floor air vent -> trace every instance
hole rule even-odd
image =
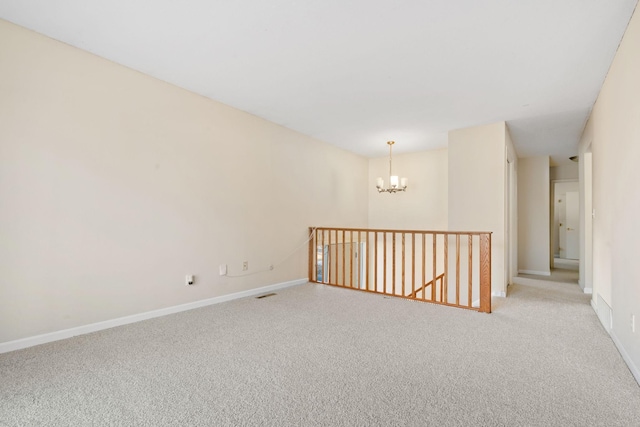
[[[269,293],[264,295],[258,296],[257,295],[256,299],[260,299],[273,296],[277,294],[275,293]]]

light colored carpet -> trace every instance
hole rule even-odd
[[[507,299],[494,299],[494,314],[485,314],[312,284],[291,288],[264,299],[247,298],[5,354],[0,355],[0,426],[13,426],[467,426],[640,426],[640,389],[609,338],[599,324],[586,296],[580,293],[576,285],[539,283],[531,285],[512,285]]]

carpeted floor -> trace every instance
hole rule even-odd
[[[539,275],[527,274],[520,273],[518,277],[528,278],[537,280],[555,282],[578,284],[579,278],[579,274],[578,270],[570,269],[559,268],[555,268],[551,270],[551,276],[543,276]]]
[[[510,286],[509,298],[494,299],[494,314],[485,314],[312,284],[282,290],[272,297],[243,299],[0,355],[0,426],[486,426],[640,426],[640,389],[589,305],[589,297],[579,292],[577,285],[541,283]]]

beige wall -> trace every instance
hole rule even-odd
[[[591,147],[593,167],[593,206],[595,213],[593,220],[593,302],[598,305],[599,297],[611,307],[613,316],[612,335],[639,381],[640,377],[640,270],[638,266],[638,243],[640,239],[640,192],[637,187],[640,182],[640,169],[637,164],[640,157],[640,12],[636,11],[623,38],[594,107],[580,145],[581,155]],[[636,332],[631,332],[631,317],[636,314]]]
[[[549,157],[546,156],[519,158],[518,185],[518,272],[534,274],[550,275],[550,195],[549,172]]]
[[[448,181],[449,194],[448,201],[448,228],[453,231],[492,231],[492,292],[499,294],[506,294],[505,265],[506,258],[505,239],[506,146],[506,126],[504,122],[452,131],[449,132]]]
[[[408,187],[406,192],[390,194],[376,192],[375,179],[382,176],[388,186],[389,157],[370,159],[368,179],[369,191],[369,227],[374,228],[410,229],[431,230],[447,230],[448,170],[448,158],[446,149],[429,151],[393,156],[393,166],[394,174],[408,178]]]
[[[579,168],[580,175],[579,182],[580,237],[579,281],[581,288],[587,293],[593,293],[593,218],[592,214],[593,210],[592,171],[592,160],[590,131],[590,127],[587,123],[582,139],[588,141],[587,148],[588,152],[582,152]]]
[[[368,204],[367,160],[256,117],[186,91],[0,20],[0,225],[0,343],[26,337],[306,277],[307,248],[304,243],[309,225],[366,227]],[[240,273],[243,260],[249,260],[250,276],[235,278],[218,276],[218,264],[228,264],[230,273]],[[196,286],[186,287],[184,274],[196,274]],[[273,271],[268,271],[269,264],[277,264]]]
[[[579,177],[579,163],[574,163],[558,166],[554,166],[550,168],[550,180],[577,180]]]

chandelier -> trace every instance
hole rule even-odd
[[[379,193],[385,192],[392,193],[402,191],[406,191],[408,179],[404,177],[400,179],[397,175],[392,175],[392,146],[396,143],[393,141],[388,141],[387,143],[389,146],[389,182],[390,184],[388,188],[384,188],[384,181],[382,177],[378,177],[376,181],[376,187]]]

